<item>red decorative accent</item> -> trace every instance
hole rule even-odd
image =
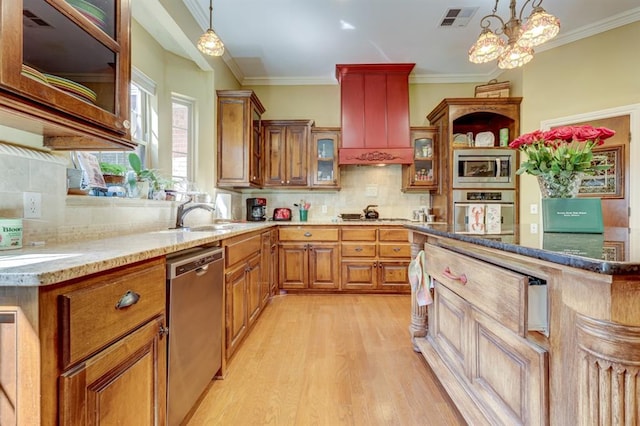
[[[411,150],[409,110],[408,76],[415,64],[356,64],[352,65],[336,65],[336,76],[341,85],[342,148],[365,150],[370,154],[376,151],[386,152],[390,149],[404,149]],[[394,158],[387,160],[374,160],[378,162],[407,164],[411,162]],[[339,164],[358,164],[358,160],[348,159],[344,162],[341,154]],[[370,161],[363,160],[366,164]]]

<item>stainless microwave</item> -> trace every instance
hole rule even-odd
[[[516,185],[516,177],[515,172],[517,168],[516,161],[516,151],[511,149],[472,149],[460,149],[454,150],[453,163],[453,188],[489,188],[514,189]]]

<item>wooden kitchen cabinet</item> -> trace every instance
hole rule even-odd
[[[99,9],[94,16],[62,0],[1,0],[0,31],[0,115],[10,126],[43,133],[45,145],[58,149],[125,149],[135,147],[130,131],[130,0],[109,0],[92,3],[92,7]]]
[[[455,376],[458,384],[468,392],[491,424],[522,424],[541,425],[548,424],[548,351],[527,338],[526,294],[528,287],[528,277],[524,275],[479,261],[428,243],[425,248],[427,255],[427,271],[434,281],[434,303],[429,309],[429,341],[438,353],[442,361]]]
[[[370,292],[410,292],[407,269],[411,258],[410,247],[408,240],[408,231],[401,227],[370,227],[360,226],[348,227],[341,228],[341,248],[342,252],[341,265],[341,289],[346,290],[360,290]]]
[[[404,165],[402,172],[402,190],[405,192],[414,192],[438,190],[438,175],[439,175],[437,150],[438,146],[437,141],[437,127],[412,127],[410,130],[411,145],[413,149],[413,162],[409,165]]]
[[[265,109],[253,91],[249,90],[218,90],[217,129],[217,186],[223,188],[238,188],[261,187],[263,180],[263,167],[264,157],[262,138],[262,115]]]
[[[226,360],[230,359],[248,333],[262,311],[263,303],[263,278],[261,253],[262,247],[262,237],[260,233],[241,235],[222,241],[225,249],[225,349]]]
[[[60,424],[65,425],[100,424],[137,424],[142,425],[165,424],[165,408],[164,393],[167,379],[158,373],[164,371],[165,355],[165,341],[160,338],[159,331],[163,325],[164,317],[160,316],[101,352],[61,375],[60,380]],[[154,381],[159,385],[152,385]]]
[[[164,424],[166,413],[166,349],[165,330],[166,288],[164,259],[153,259],[95,276],[53,286],[41,287],[39,298],[40,309],[41,381],[41,404],[42,424],[120,424],[133,422],[137,424]]]
[[[305,227],[284,227],[279,230],[279,248],[278,252],[279,268],[279,285],[281,289],[290,290],[301,290],[305,289],[322,290],[334,290],[339,289],[340,281],[339,272],[339,255],[338,228]]]
[[[264,160],[264,186],[291,187],[308,186],[308,148],[310,137],[310,132],[313,120],[264,120],[263,125],[263,134],[265,155]]]
[[[500,129],[506,129],[508,142],[520,135],[520,105],[522,98],[518,97],[509,98],[445,98],[426,116],[431,125],[437,128],[438,151],[437,149],[439,176],[438,191],[433,192],[431,207],[436,216],[436,220],[454,224],[453,200],[454,150],[461,149],[472,151],[478,149],[487,150],[510,149],[500,145]],[[466,137],[469,132],[474,137],[481,132],[489,132],[493,134],[494,144],[490,147],[481,147],[469,146]],[[515,190],[514,199],[518,200],[519,181],[516,175],[516,183],[504,189]],[[514,206],[514,217],[518,218],[518,205],[517,200]],[[514,167],[517,167],[519,155],[516,150],[516,159]],[[487,191],[485,186],[477,189]]]
[[[341,128],[313,127],[311,131],[310,160],[310,188],[336,189],[340,189],[340,173],[338,165],[338,150],[340,146],[340,140]]]

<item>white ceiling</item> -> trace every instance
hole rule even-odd
[[[494,0],[458,0],[454,2],[443,0],[213,0],[213,27],[225,44],[227,51],[225,59],[242,84],[335,84],[335,64],[343,63],[417,63],[411,76],[413,82],[474,82],[488,80],[498,74],[495,62],[479,65],[470,63],[467,58],[467,50],[480,33],[480,19],[490,13],[495,4]],[[632,22],[640,20],[640,0],[545,0],[541,6],[561,20],[561,34],[546,45],[538,47],[538,52]],[[478,9],[465,27],[439,27],[448,8],[470,7]],[[208,26],[209,0],[182,0],[204,31]],[[508,0],[501,0],[498,7],[498,14],[505,19],[509,18]],[[351,25],[353,29],[343,29],[342,22]],[[530,7],[526,6],[524,16],[528,16]],[[517,6],[518,12],[524,1],[520,0]]]

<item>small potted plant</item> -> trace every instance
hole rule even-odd
[[[153,198],[153,193],[160,190],[162,185],[165,181],[162,177],[158,175],[156,171],[152,169],[143,168],[141,158],[135,153],[130,153],[128,159],[133,172],[132,176],[128,176],[128,183],[130,192],[136,194],[133,197],[137,196],[143,198]]]
[[[99,165],[106,184],[109,186],[117,185],[115,186],[123,185],[125,182],[125,176],[127,169],[125,166],[119,164],[103,162],[100,162]]]

